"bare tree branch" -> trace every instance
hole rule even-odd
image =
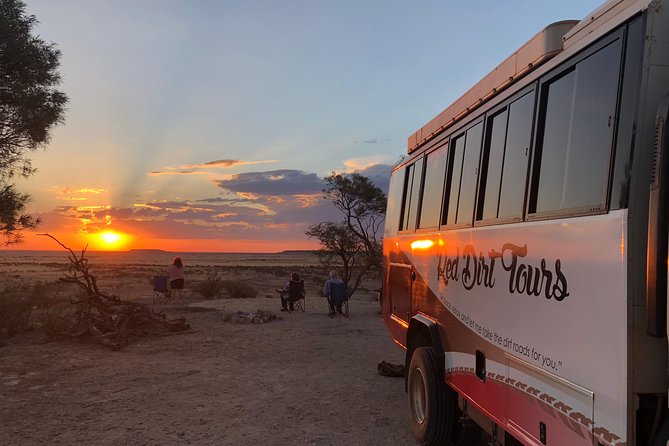
[[[188,330],[190,326],[186,323],[185,318],[168,319],[164,313],[157,312],[145,305],[134,302],[124,300],[117,296],[102,292],[98,287],[96,278],[90,271],[90,266],[86,254],[87,247],[83,247],[79,255],[48,233],[39,234],[51,238],[69,253],[68,257],[70,262],[68,271],[59,281],[65,283],[74,284],[83,292],[81,297],[68,299],[74,310],[68,317],[60,319],[64,327],[64,334],[76,338],[90,338],[115,350],[122,348],[128,344],[133,337],[139,337],[158,332],[175,332]]]

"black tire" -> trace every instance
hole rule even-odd
[[[445,444],[452,432],[453,423],[448,421],[454,418],[453,405],[449,403],[449,394],[447,386],[439,377],[436,355],[433,349],[422,347],[417,349],[413,352],[408,373],[408,398],[410,425],[414,434],[421,444],[425,446],[437,446]]]
[[[462,413],[458,407],[457,393],[444,382],[438,375],[439,367],[436,355],[433,349],[422,347],[414,351],[409,369],[408,382],[408,391],[410,422],[413,433],[423,445],[435,446],[439,445],[452,446],[474,446],[479,439],[482,431],[479,426],[474,423],[467,425],[462,424]]]

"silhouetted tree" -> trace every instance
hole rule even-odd
[[[360,240],[344,221],[339,223],[329,222],[322,222],[308,227],[305,235],[319,240],[321,244],[322,248],[315,252],[327,266],[336,264],[341,265],[341,277],[347,284],[350,280],[357,260],[364,248]]]
[[[20,231],[27,228],[34,228],[39,222],[25,213],[25,207],[31,196],[18,192],[11,180],[16,176],[28,177],[36,172],[26,154],[48,144],[53,127],[62,122],[67,96],[55,88],[60,84],[59,65],[60,53],[52,42],[48,44],[31,32],[37,21],[34,16],[25,14],[25,3],[19,0],[0,0],[0,230],[1,244],[19,243],[21,239]]]
[[[343,215],[343,221],[339,223],[325,222],[310,226],[305,234],[321,241],[321,257],[330,254],[330,259],[338,258],[341,262],[343,279],[349,286],[351,294],[357,290],[363,278],[369,273],[380,269],[382,262],[382,242],[381,238],[386,207],[386,197],[383,191],[372,183],[368,178],[357,173],[346,175],[333,173],[325,178],[326,186],[323,193]]]

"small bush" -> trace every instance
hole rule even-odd
[[[197,283],[194,287],[194,291],[202,296],[206,299],[219,299],[223,297],[234,298],[255,298],[259,292],[255,288],[250,285],[230,280],[225,280],[221,277],[219,269],[216,269],[207,273],[207,277],[204,281]]]
[[[218,269],[213,269],[215,270],[207,272],[207,277],[204,281],[197,283],[194,287],[194,291],[206,299],[217,299],[223,296],[222,295],[224,290],[224,281],[222,278]]]
[[[254,287],[250,285],[238,282],[232,281],[224,281],[223,285],[225,292],[229,298],[254,298],[258,295],[258,291]]]
[[[19,290],[13,290],[5,287],[0,293],[0,336],[11,336],[27,329],[29,325],[29,320],[33,305],[24,293]]]
[[[56,282],[37,282],[30,284],[18,282],[5,284],[4,289],[0,290],[0,337],[14,335],[32,328],[32,322],[44,328],[48,336],[48,330],[53,318],[53,309],[64,299],[58,296],[67,288],[67,284]]]
[[[47,308],[51,300],[60,290],[59,284],[55,283],[46,284],[41,282],[37,282],[33,284],[17,283],[8,283],[0,292],[0,336],[11,336],[26,330],[30,328],[31,315],[34,310]]]

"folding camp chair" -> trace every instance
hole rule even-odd
[[[153,281],[154,288],[153,291],[153,304],[162,303],[164,304],[169,302],[171,293],[168,287],[168,276],[154,276]]]
[[[305,313],[306,309],[306,300],[304,288],[304,281],[295,282],[291,280],[289,283],[289,290],[288,295],[286,300],[290,306],[292,304],[295,310],[300,310]]]
[[[287,292],[283,289],[277,288],[273,289],[280,294],[282,301],[282,306],[284,302],[294,309],[296,309],[305,312],[306,308],[306,301],[304,289],[304,281],[295,281],[291,280],[289,283],[289,288]]]
[[[342,314],[348,318],[349,314],[349,308],[348,304],[349,298],[348,288],[346,284],[342,283],[340,284],[334,283],[330,283],[330,295],[326,297],[330,306],[329,316],[333,318],[337,312],[332,309],[334,308],[341,308]]]

